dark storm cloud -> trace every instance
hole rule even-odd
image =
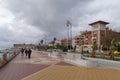
[[[91,1],[89,0],[9,0],[7,1],[9,9],[11,10],[14,15],[16,15],[17,19],[24,19],[26,23],[26,24],[31,25],[35,27],[37,27],[41,30],[45,32],[47,35],[52,36],[61,37],[65,35],[66,35],[66,21],[69,20],[71,21],[74,27],[77,26],[78,26],[78,19],[79,15],[83,16],[82,12],[78,11],[81,7],[81,9],[85,6]]]
[[[104,0],[0,0],[0,44],[0,48],[11,46],[15,43],[35,43],[42,39],[50,40],[54,38],[52,37],[63,38],[67,38],[67,32],[66,21],[69,20],[71,21],[73,30],[73,35],[76,35],[77,32],[77,34],[81,31],[88,30],[92,29],[91,28],[88,24],[95,21],[100,20],[106,21],[110,23],[108,26],[114,30],[119,31],[120,33],[120,14],[119,16],[120,10],[120,4],[119,6],[120,0],[110,0],[112,1]]]

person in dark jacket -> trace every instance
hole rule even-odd
[[[21,52],[21,56],[24,56],[24,49],[22,47]]]
[[[30,49],[29,48],[27,52],[28,55],[28,59],[32,58],[31,57],[32,50]]]
[[[26,48],[25,51],[26,57],[28,54],[28,50]]]

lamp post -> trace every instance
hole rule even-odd
[[[68,49],[69,47],[71,51],[72,47],[72,25],[70,21],[68,19],[66,24],[68,29],[67,33],[68,37]]]

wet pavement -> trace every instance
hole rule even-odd
[[[119,77],[120,71],[120,70],[105,68],[96,68],[98,67],[90,68],[84,67],[76,65],[73,64],[69,62],[65,62],[64,60],[59,59],[50,57],[46,54],[42,53],[38,51],[33,51],[32,54],[32,56],[30,60],[25,56],[22,57],[20,54],[14,59],[9,63],[7,65],[0,69],[0,80],[120,80],[120,75]]]

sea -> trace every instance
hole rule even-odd
[[[0,50],[0,60],[3,60],[3,55],[4,53],[7,54],[7,58],[10,58],[11,54],[12,56],[13,50],[11,49],[7,49],[5,50]]]
[[[2,53],[0,53],[0,60],[3,60]]]

